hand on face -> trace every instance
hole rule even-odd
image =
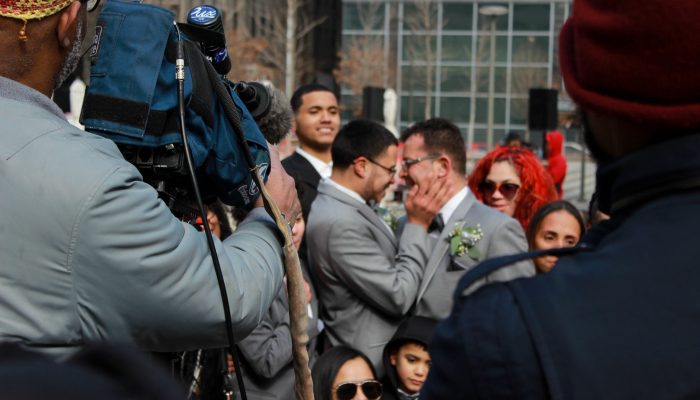
[[[420,225],[427,229],[436,215],[449,199],[449,195],[451,192],[452,182],[447,176],[439,177],[432,171],[428,171],[421,181],[424,183],[417,183],[413,185],[409,191],[405,202],[405,206],[408,222]]]

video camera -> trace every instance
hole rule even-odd
[[[91,50],[91,75],[80,119],[86,130],[114,141],[126,159],[138,168],[146,182],[152,185],[175,214],[185,215],[195,210],[191,183],[180,128],[186,131],[194,169],[202,190],[202,197],[206,203],[217,198],[229,205],[244,208],[252,206],[259,194],[259,189],[253,180],[243,147],[249,147],[254,163],[259,167],[265,180],[269,172],[269,155],[265,138],[256,123],[270,112],[270,95],[262,83],[231,82],[225,76],[231,66],[219,11],[211,6],[198,6],[189,11],[188,23],[174,23],[176,17],[171,11],[152,5],[120,0],[112,0],[105,3],[99,15]],[[184,55],[184,110],[179,109],[176,75],[178,57]],[[184,54],[178,54],[178,49],[184,49]]]

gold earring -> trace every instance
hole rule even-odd
[[[23,25],[18,34],[18,40],[22,42],[26,42],[28,41],[28,37],[26,34],[27,20],[23,20]]]

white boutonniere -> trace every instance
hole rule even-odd
[[[380,218],[389,226],[391,230],[395,232],[397,227],[398,218],[389,208],[381,207],[376,207],[375,211]]]
[[[473,259],[477,260],[481,257],[478,249],[474,246],[482,239],[484,235],[479,223],[474,227],[466,227],[457,223],[454,229],[449,233],[450,243],[450,255],[459,257],[466,254]]]

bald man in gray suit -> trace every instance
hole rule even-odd
[[[439,319],[447,318],[452,307],[453,293],[460,278],[481,261],[498,256],[527,252],[527,242],[522,228],[516,220],[481,203],[469,190],[466,184],[466,159],[464,142],[458,128],[448,120],[435,118],[410,126],[402,135],[401,140],[404,144],[402,176],[410,187],[436,176],[444,177],[452,182],[447,202],[438,213],[440,222],[429,235],[433,244],[416,300],[414,314]],[[535,272],[532,262],[527,260],[499,270],[468,289],[472,291],[491,281],[505,281],[522,277],[534,276]],[[472,237],[460,241],[464,247],[456,251],[452,249],[450,233],[456,230],[473,232]],[[411,233],[404,230],[401,235],[402,239]]]
[[[367,205],[368,201],[380,201],[396,175],[397,139],[381,125],[367,121],[353,121],[341,129],[332,146],[333,170],[330,179],[323,180],[319,186],[319,193],[312,205],[307,227],[309,263],[317,278],[322,317],[331,345],[349,345],[367,354],[377,369],[381,371],[381,356],[383,348],[413,304],[431,251],[427,228],[437,212],[445,203],[450,184],[446,179],[434,179],[426,186],[417,185],[407,196],[406,207],[408,217],[403,240],[398,241],[389,226]]]

